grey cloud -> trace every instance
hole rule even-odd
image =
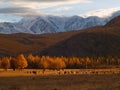
[[[92,1],[90,0],[0,0],[0,2],[5,3],[10,3],[8,2],[12,3],[16,2],[14,3],[19,2],[29,2],[27,3],[31,2],[42,3],[46,3],[59,2],[67,2],[72,1],[76,2],[77,1],[81,2],[88,1]]]
[[[72,0],[12,0],[12,2],[14,2],[18,1],[22,2],[20,1],[27,2],[25,1],[30,2],[59,2],[70,1],[74,1]],[[5,2],[11,2],[10,0],[2,0]]]
[[[29,1],[42,2],[51,2],[56,1],[54,2],[63,1],[72,1],[70,0],[20,0],[23,1]]]
[[[32,16],[34,15],[38,15],[42,14],[40,10],[38,9],[52,7],[62,5],[71,4],[81,2],[90,1],[88,0],[0,0],[0,5],[5,5],[10,7],[4,8],[0,8],[0,14],[4,14],[15,15],[24,16],[28,15],[26,16],[31,15],[29,16],[33,15]],[[71,2],[72,1],[74,2]]]
[[[36,10],[30,8],[24,7],[10,7],[8,8],[0,8],[0,14],[7,14],[18,15],[22,16],[27,15],[34,15],[32,14],[36,15],[40,13]]]

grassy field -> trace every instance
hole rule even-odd
[[[71,74],[57,75],[52,74],[48,75],[49,74],[44,75],[40,74],[30,74],[26,73],[26,69],[25,71],[14,71],[16,72],[10,71],[0,71],[0,90],[120,90],[120,76],[119,72],[118,74],[113,73],[109,74],[110,73],[104,74]]]

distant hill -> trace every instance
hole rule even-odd
[[[18,54],[21,53],[29,54],[30,53],[42,55],[61,56],[91,56],[95,55],[100,56],[120,56],[120,29],[119,24],[120,26],[119,20],[120,22],[120,17],[117,17],[109,22],[108,24],[102,27],[96,27],[83,30],[73,31],[61,33],[51,34],[41,34],[43,35],[35,34],[37,35],[31,34],[13,34],[9,35],[1,34],[0,37],[0,56],[7,55],[11,55],[13,56]]]
[[[51,46],[56,44],[57,43],[65,40],[78,33],[79,31],[77,32],[74,31],[65,33],[49,34],[40,34],[42,35],[38,34],[39,35],[35,34],[22,34],[24,33],[16,34],[0,34],[0,56],[6,55],[10,56],[9,55],[13,56],[21,53],[37,53]]]
[[[55,45],[51,47],[50,47],[44,51],[43,50],[43,54],[47,55],[56,56],[63,56],[61,55],[66,56],[120,56],[120,16],[119,16],[115,18],[109,22],[104,26],[102,27],[98,27],[87,29],[77,33],[77,34],[62,42],[60,42]]]
[[[62,42],[60,42],[55,45],[51,47],[50,47],[44,51],[43,50],[43,54],[47,55],[56,56],[120,56],[120,28],[116,30],[106,27],[108,28],[96,27],[98,28],[94,28],[87,30],[86,30],[77,34]]]
[[[112,20],[106,24],[106,26],[111,27],[120,27],[120,16],[116,17]]]

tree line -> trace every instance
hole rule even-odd
[[[111,65],[115,65],[119,66],[120,64],[120,57],[112,57],[110,56],[106,57],[98,56],[100,57],[93,56],[95,57],[62,57],[64,56],[58,57],[42,56],[37,56],[37,55],[35,56],[31,54],[30,54],[27,56],[26,56],[22,54],[21,54],[16,57],[4,57],[0,58],[0,68],[2,68],[6,70],[9,69],[14,69],[12,70],[19,69],[25,69],[23,68],[32,69],[79,69],[96,68],[100,68],[100,66],[104,66],[106,67]]]

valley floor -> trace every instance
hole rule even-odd
[[[63,75],[55,74],[57,75],[49,74],[51,75],[46,74],[44,75],[40,74],[36,74],[33,72],[35,74],[29,74],[24,72],[28,71],[32,71],[33,70],[16,71],[14,71],[14,72],[10,70],[2,72],[4,71],[0,70],[0,90],[120,90],[120,73],[115,73],[97,74],[98,73],[92,74],[61,74]],[[75,70],[70,70],[73,71],[77,71]],[[35,70],[33,71],[37,71],[37,72],[39,71]],[[68,71],[70,71],[69,69]],[[41,71],[42,73],[42,70]]]

